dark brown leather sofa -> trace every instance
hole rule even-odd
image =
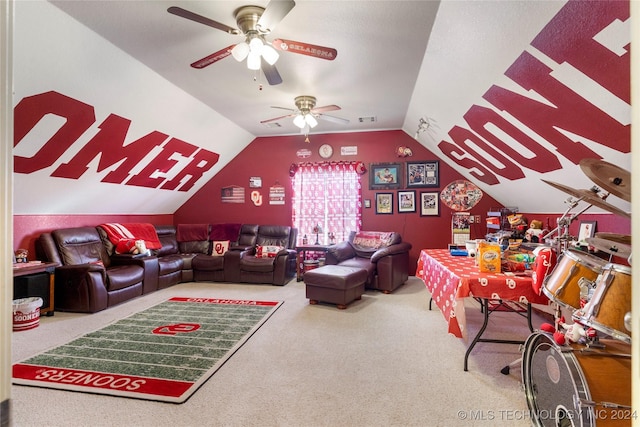
[[[412,247],[410,243],[402,241],[401,235],[397,233],[391,233],[386,244],[376,248],[359,245],[356,240],[356,233],[352,231],[347,241],[336,244],[328,249],[325,261],[326,265],[337,265],[361,268],[367,270],[367,280],[364,284],[366,288],[379,290],[385,293],[391,293],[407,281],[409,274],[409,252]]]
[[[276,285],[286,285],[296,273],[296,251],[297,229],[286,226],[262,225],[258,227],[255,245],[240,253],[238,265],[240,282],[251,283],[270,283]],[[271,246],[281,248],[272,256],[261,256],[256,251],[261,247]]]
[[[212,256],[212,235],[200,235],[199,240],[187,240],[180,237],[180,225],[156,225],[155,229],[162,247],[143,255],[117,254],[105,231],[100,227],[80,227],[55,230],[41,235],[37,244],[39,253],[44,260],[58,263],[55,273],[55,309],[62,311],[85,312],[96,312],[133,298],[185,281],[239,282],[284,285],[295,276],[295,250],[297,230],[288,226],[239,224],[236,233],[237,239],[230,241],[230,249],[222,256]],[[269,245],[285,247],[276,256],[263,258],[256,255],[256,245]]]
[[[153,272],[157,259],[145,259],[126,256],[109,257],[95,226],[54,230],[50,233],[43,233],[39,240],[40,248],[48,261],[59,263],[55,271],[55,309],[61,311],[96,312],[149,292],[157,290],[157,275]]]

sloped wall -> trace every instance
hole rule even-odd
[[[46,1],[15,2],[14,72],[15,158],[15,190],[14,211],[16,215],[42,214],[171,214],[225,164],[252,141],[252,136],[76,21]]]
[[[419,137],[422,142],[462,174],[503,203],[513,203],[533,212],[562,212],[567,195],[548,186],[541,178],[578,189],[589,189],[593,184],[577,164],[584,158],[599,158],[631,171],[631,116],[630,93],[631,21],[628,1],[570,1],[543,2],[499,2],[445,1],[441,2],[403,129],[415,130],[420,117],[430,117],[435,125]],[[617,197],[609,197],[608,202],[629,213],[631,204]]]

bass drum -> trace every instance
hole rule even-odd
[[[549,334],[537,332],[528,337],[524,345],[522,364],[522,377],[528,405],[534,426],[620,426],[631,425],[632,416],[631,403],[631,346],[618,340],[600,340],[606,347],[602,349],[588,349],[583,345],[558,346]]]

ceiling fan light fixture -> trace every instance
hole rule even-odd
[[[258,54],[253,53],[255,52],[250,52],[247,58],[247,65],[248,69],[253,70],[260,70],[261,65],[260,60],[261,56]]]
[[[294,125],[302,129],[307,125],[305,118],[302,114],[298,114],[293,120]]]
[[[264,43],[259,36],[256,36],[252,37],[249,43],[249,48],[250,46],[251,53],[258,55],[258,56],[261,55],[264,47]]]
[[[266,43],[263,47],[262,52],[262,56],[269,65],[274,65],[278,59],[279,55],[277,51],[271,46],[267,44]]]
[[[241,62],[247,57],[250,51],[250,49],[249,45],[245,42],[242,42],[235,45],[231,52],[232,55],[236,61]]]
[[[304,118],[305,122],[312,128],[316,127],[318,125],[318,121],[316,119],[312,114],[309,113],[304,116]]]

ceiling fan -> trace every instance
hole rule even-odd
[[[341,108],[336,105],[330,105],[319,107],[315,107],[316,103],[316,98],[312,96],[304,95],[295,98],[294,101],[297,109],[274,106],[270,107],[289,111],[289,114],[261,121],[262,124],[277,121],[286,118],[294,117],[293,122],[306,136],[310,128],[314,128],[318,123],[317,119],[328,121],[341,124],[347,124],[350,120],[324,114],[326,112],[340,110]]]
[[[240,43],[228,46],[191,64],[195,68],[201,69],[232,55],[237,61],[241,62],[246,58],[248,68],[256,71],[262,69],[270,85],[276,85],[282,83],[282,79],[274,64],[279,58],[278,51],[286,51],[333,61],[337,55],[337,51],[331,48],[294,41],[281,39],[276,39],[270,42],[265,38],[286,15],[296,6],[294,0],[271,0],[265,8],[257,6],[244,6],[235,10],[234,14],[238,28],[234,28],[192,12],[176,6],[169,7],[166,11],[177,16],[218,29],[232,35],[243,35],[245,39]]]

